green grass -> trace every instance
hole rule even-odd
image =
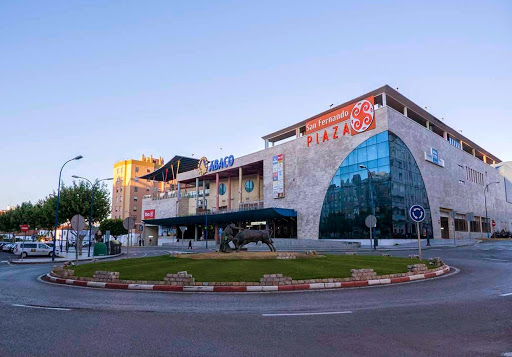
[[[275,259],[257,260],[198,260],[183,258],[174,258],[166,255],[154,257],[125,259],[115,261],[91,263],[74,267],[75,276],[92,277],[95,271],[115,271],[120,273],[120,280],[162,280],[169,273],[176,273],[180,271],[186,271],[194,276],[197,281],[241,281],[256,282],[266,274],[280,273],[291,277],[295,280],[321,278],[341,278],[350,276],[350,269],[373,268],[377,275],[383,275],[407,272],[407,265],[418,263],[418,260],[407,258],[355,255],[328,255],[324,257],[311,259],[279,260]],[[421,263],[429,264],[425,260]]]

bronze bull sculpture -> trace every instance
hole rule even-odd
[[[232,241],[235,247],[238,252],[240,248],[249,243],[256,243],[260,241],[268,246],[270,250],[274,252],[276,251],[272,241],[267,231],[255,230],[250,230],[246,229],[241,231],[236,234]]]

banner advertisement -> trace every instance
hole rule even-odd
[[[273,188],[273,198],[277,199],[278,198],[284,198],[284,154],[280,154],[273,156],[273,183],[272,181]]]

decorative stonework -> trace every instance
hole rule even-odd
[[[351,275],[353,280],[361,281],[362,280],[369,280],[374,279],[377,277],[377,273],[372,269],[351,269]]]
[[[262,285],[268,286],[271,285],[291,285],[292,283],[292,278],[290,277],[284,276],[281,274],[265,274],[263,278],[260,279],[261,286]]]
[[[298,257],[294,254],[292,253],[288,253],[284,252],[286,253],[278,253],[276,259],[295,259]]]
[[[411,272],[416,272],[423,273],[427,271],[428,269],[425,264],[414,264],[412,265],[408,265],[408,271]]]
[[[96,271],[93,276],[93,281],[106,282],[119,282],[119,272],[100,271]]]
[[[169,285],[178,286],[189,286],[194,285],[195,282],[195,278],[193,278],[192,274],[188,274],[187,271],[182,271],[175,274],[167,274],[167,275],[164,279],[165,284]]]

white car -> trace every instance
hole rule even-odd
[[[50,256],[51,258],[53,252],[53,248],[44,243],[30,242],[30,243],[27,242],[23,243],[17,243],[13,251],[14,254],[19,255],[24,257],[31,256]],[[59,253],[56,249],[55,255],[59,255]]]

